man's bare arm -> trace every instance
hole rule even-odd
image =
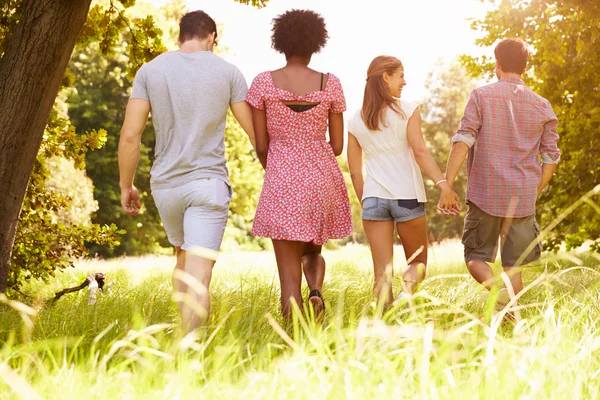
[[[145,100],[137,98],[132,98],[128,103],[126,110],[125,120],[121,132],[118,153],[118,160],[120,175],[121,203],[124,209],[128,214],[137,215],[141,205],[138,193],[133,184],[138,163],[140,159],[140,153],[141,137],[146,125],[150,111],[150,103]],[[133,202],[137,208],[131,207]]]
[[[253,147],[256,148],[256,142],[254,128],[253,129],[252,111],[250,105],[246,101],[242,101],[231,105],[230,107],[234,116],[246,133]]]

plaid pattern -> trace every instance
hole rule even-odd
[[[556,164],[560,158],[560,151],[557,146],[558,136],[556,131],[558,120],[549,102],[529,89],[520,79],[503,79],[496,83],[475,89],[471,94],[460,127],[451,142],[463,142],[469,145],[467,199],[488,214],[501,217],[525,217],[535,214],[535,206],[538,186],[541,180],[541,163]]]

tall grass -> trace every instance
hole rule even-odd
[[[590,253],[548,257],[523,273],[527,288],[519,304],[520,320],[504,325],[500,316],[486,316],[487,294],[466,274],[459,243],[449,242],[431,249],[428,276],[412,304],[380,312],[371,301],[371,263],[368,249],[357,245],[324,254],[329,265],[324,290],[328,315],[322,328],[298,314],[292,324],[284,324],[279,315],[279,292],[274,258],[271,253],[247,253],[225,254],[216,266],[212,288],[212,314],[209,327],[194,335],[180,336],[176,309],[171,300],[170,274],[175,260],[169,256],[80,263],[77,268],[60,274],[49,285],[31,284],[26,291],[34,297],[26,300],[32,308],[16,303],[0,305],[0,398],[111,398],[178,399],[195,398],[242,399],[246,398],[355,399],[385,398],[428,399],[600,399],[600,261]],[[55,291],[81,282],[88,273],[103,271],[114,282],[109,293],[99,296],[96,305],[88,305],[86,293],[67,294],[56,303],[47,302]],[[396,253],[396,270],[403,267],[403,254],[400,247]]]

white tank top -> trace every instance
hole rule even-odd
[[[372,131],[368,129],[361,117],[361,110],[358,110],[350,120],[348,130],[357,140],[362,148],[366,162],[366,174],[362,200],[369,197],[376,197],[386,199],[415,199],[419,202],[426,202],[426,195],[422,175],[408,142],[407,135],[408,120],[418,108],[417,104],[402,100],[398,100],[407,118],[405,118],[390,108],[386,110],[385,119],[387,127],[381,126],[381,131]]]

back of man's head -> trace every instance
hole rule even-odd
[[[180,22],[179,42],[183,43],[189,40],[197,39],[198,40],[203,40],[213,33],[215,34],[215,42],[217,37],[217,29],[215,21],[207,14],[200,10],[187,13],[183,16]]]
[[[522,74],[525,70],[529,53],[525,43],[521,38],[509,38],[501,41],[495,48],[494,52],[496,60],[503,73],[509,73]]]

